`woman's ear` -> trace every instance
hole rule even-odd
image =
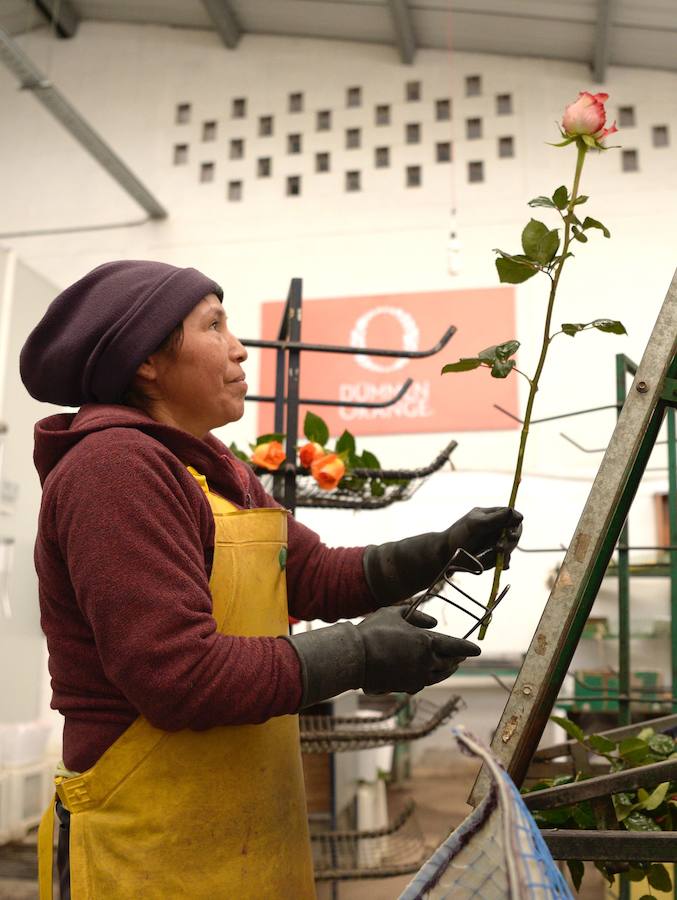
[[[156,360],[151,355],[139,365],[136,371],[136,375],[144,380],[152,382],[158,380],[158,368]]]

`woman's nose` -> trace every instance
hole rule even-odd
[[[233,340],[233,346],[231,350],[231,357],[235,359],[236,361],[241,363],[245,361],[248,357],[248,353],[246,349],[242,343],[238,339],[234,337]]]

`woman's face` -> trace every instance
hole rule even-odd
[[[139,374],[153,381],[153,392],[162,397],[153,406],[153,417],[202,438],[212,429],[240,419],[243,414],[247,385],[241,364],[247,359],[247,352],[238,339],[228,330],[226,313],[215,294],[209,294],[198,303],[183,322],[183,341],[174,360],[159,354],[150,357],[138,370]]]

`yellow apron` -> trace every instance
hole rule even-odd
[[[162,900],[231,898],[235,900],[306,900],[315,896],[297,716],[279,716],[259,725],[223,726],[200,732],[185,730],[171,733],[156,729],[141,715],[89,770],[73,778],[56,778],[57,793],[70,814],[70,871],[72,900]],[[204,477],[188,466],[207,495],[215,518],[215,544],[210,586],[218,632],[241,636],[278,636],[288,632],[285,568],[287,532],[286,511],[276,509],[238,510],[222,498],[210,492]],[[52,900],[52,873],[54,804],[50,804],[41,824],[39,839],[40,900]]]

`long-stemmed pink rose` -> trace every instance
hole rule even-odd
[[[573,337],[581,331],[593,329],[618,334],[626,333],[622,323],[608,319],[596,319],[587,323],[563,323],[558,330],[552,331],[552,318],[557,290],[565,261],[573,255],[569,250],[573,242],[587,243],[590,229],[600,229],[605,237],[610,237],[609,230],[599,221],[587,216],[581,222],[576,210],[589,199],[578,192],[585,155],[589,149],[607,150],[600,142],[603,137],[616,131],[615,124],[605,129],[606,115],[604,104],[609,95],[581,92],[577,100],[566,107],[561,126],[564,140],[554,146],[564,146],[575,142],[578,151],[571,193],[564,184],[557,188],[551,196],[539,196],[529,202],[529,206],[550,208],[560,215],[565,231],[561,242],[559,229],[549,229],[545,223],[532,218],[522,232],[522,254],[510,254],[498,249],[497,270],[501,282],[519,284],[540,273],[547,275],[551,282],[545,319],[542,346],[534,374],[530,377],[518,369],[513,358],[520,344],[515,340],[505,341],[482,350],[476,357],[465,358],[443,367],[442,372],[462,372],[481,367],[489,367],[494,378],[505,378],[514,370],[528,381],[529,389],[513,482],[508,505],[514,507],[521,478],[525,451],[536,394],[550,344],[556,335],[563,334]],[[492,609],[498,594],[504,561],[503,554],[498,553],[492,586],[487,608]],[[484,639],[488,622],[481,627],[478,637]]]

